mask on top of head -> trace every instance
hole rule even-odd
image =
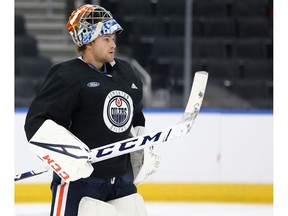
[[[82,46],[93,41],[99,36],[106,34],[110,34],[119,33],[123,30],[121,26],[114,20],[111,13],[104,8],[97,5],[86,4],[73,11],[66,25],[67,30],[68,29],[71,36],[75,44],[79,46]]]

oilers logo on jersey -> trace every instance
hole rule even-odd
[[[116,133],[121,133],[127,130],[131,124],[133,111],[133,103],[132,99],[128,94],[124,92],[119,90],[114,90],[116,91],[111,91],[107,96],[104,103],[103,114],[104,121],[107,127],[112,131]]]

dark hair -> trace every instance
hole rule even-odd
[[[79,54],[83,54],[87,47],[86,48],[86,44],[82,46],[76,46],[76,50]]]

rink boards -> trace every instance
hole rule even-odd
[[[228,202],[245,202],[268,203],[273,202],[273,116],[271,111],[248,111],[202,110],[189,134],[183,138],[155,147],[155,151],[161,156],[161,164],[158,172],[149,178],[146,183],[137,187],[139,191],[147,201],[205,201]],[[15,114],[15,172],[17,173],[44,166],[42,162],[27,149],[27,143],[24,132],[23,127],[26,114],[25,110],[18,110]],[[51,177],[51,172],[28,179],[15,184],[15,202],[49,202],[51,198],[49,184]],[[145,110],[147,130],[152,131],[172,125],[179,121],[183,110]]]

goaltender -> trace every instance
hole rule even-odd
[[[79,53],[79,57],[54,65],[50,70],[39,92],[29,107],[25,123],[25,130],[28,142],[48,119],[63,127],[77,137],[91,149],[128,138],[131,134],[135,136],[143,134],[145,123],[142,101],[143,93],[141,80],[126,61],[115,58],[115,34],[121,32],[122,28],[112,16],[110,12],[98,5],[85,4],[73,11],[66,25]],[[78,170],[79,177],[69,182],[65,182],[54,172],[51,184],[52,200],[50,216],[90,216],[108,215],[143,216],[147,214],[143,199],[137,192],[136,184],[143,182],[151,170],[157,170],[159,159],[149,148],[137,152],[116,157],[96,163],[90,164]],[[92,171],[86,177],[87,169]],[[145,166],[150,158],[149,166]]]

